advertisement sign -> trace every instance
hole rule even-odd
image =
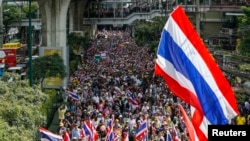
[[[44,88],[60,88],[62,85],[63,80],[59,77],[48,77],[50,78],[45,78],[44,82],[43,84]],[[60,55],[61,57],[62,53],[62,49],[57,47],[57,48],[41,47],[40,50],[41,55],[40,56],[52,55],[56,53]]]

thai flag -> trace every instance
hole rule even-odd
[[[68,94],[71,99],[72,97],[72,99],[77,101],[78,99],[79,101],[79,98],[77,94],[72,92],[68,91]]]
[[[147,120],[144,120],[140,125],[138,129],[137,128],[136,139],[139,140],[144,140],[146,136],[147,132]]]
[[[65,132],[63,136],[63,141],[71,141],[70,137],[68,133],[69,132]]]
[[[106,132],[107,134],[111,132],[113,128],[114,122],[114,115],[112,115],[111,119],[108,120],[106,128]]]
[[[119,135],[116,133],[114,133],[114,137],[112,141],[119,141]]]
[[[168,20],[164,27],[158,48],[157,57],[155,65],[155,74],[160,75],[165,79],[166,83],[172,92],[181,99],[195,108],[192,119],[192,121],[196,120],[193,124],[200,141],[208,140],[207,139],[208,124],[217,125],[226,124],[238,114],[235,96],[231,87],[227,80],[204,44],[190,21],[181,6],[178,6],[170,15]]]
[[[113,141],[114,139],[113,124],[114,126],[114,115],[112,115],[111,119],[108,121],[106,131],[107,135],[106,136],[106,141]]]
[[[107,133],[106,140],[104,141],[113,141],[114,139],[114,132],[113,131],[111,132],[108,134]]]
[[[62,139],[63,139],[61,135],[58,135],[51,132],[41,127],[39,127],[40,134],[41,140],[42,141],[62,141]]]
[[[127,132],[122,133],[124,134],[122,140],[123,141],[129,141],[129,133]]]
[[[82,129],[83,127],[83,132],[84,136],[89,136],[89,140],[92,141],[93,139],[93,128],[90,122],[91,121],[85,120],[87,121],[84,121],[83,125]]]
[[[189,134],[190,141],[199,141],[198,137],[196,133],[193,125],[185,111],[182,105],[180,104],[178,104],[180,111],[185,122],[185,124],[187,128],[187,130]]]
[[[127,91],[128,99],[129,97],[129,102],[133,104],[134,105],[139,105],[139,104],[134,95],[131,91]]]

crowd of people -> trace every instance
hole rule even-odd
[[[96,38],[91,41],[91,46],[82,57],[81,63],[76,71],[72,72],[69,78],[69,85],[64,90],[63,94],[64,104],[58,108],[59,118],[59,134],[65,136],[65,132],[72,140],[81,141],[86,141],[90,138],[89,134],[84,133],[84,124],[88,121],[92,126],[92,132],[96,135],[94,140],[103,141],[107,141],[110,129],[110,121],[113,121],[112,127],[114,134],[113,141],[124,140],[128,137],[128,141],[168,141],[169,135],[171,139],[178,138],[182,141],[189,141],[187,130],[182,116],[179,109],[178,104],[182,105],[190,117],[190,109],[188,105],[173,95],[161,77],[154,75],[155,56],[148,51],[148,47],[144,46],[137,46],[129,30],[122,31],[103,30],[96,33]],[[243,125],[250,125],[250,108],[249,99],[246,99],[244,103],[239,104],[239,108],[240,114],[228,124]],[[146,133],[143,139],[137,137],[140,126],[146,120]],[[70,95],[69,93],[75,94],[75,96]]]
[[[84,121],[91,121],[91,123],[99,141],[105,141],[107,137],[107,130],[110,119],[114,118],[113,130],[115,135],[116,140],[123,140],[128,135],[129,141],[142,140],[135,137],[141,124],[145,119],[147,122],[147,131],[145,137],[146,141],[167,141],[167,135],[171,135],[171,138],[179,138],[183,141],[188,141],[188,136],[184,121],[176,104],[181,103],[189,115],[190,113],[188,105],[181,101],[171,93],[165,84],[163,78],[154,75],[154,56],[148,52],[147,46],[137,46],[135,42],[131,36],[130,31],[113,31],[103,30],[98,32],[97,35],[107,35],[103,38],[96,38],[92,40],[91,46],[82,57],[82,61],[77,70],[70,75],[69,81],[69,85],[63,93],[64,103],[58,110],[59,114],[59,128],[58,133],[62,135],[66,132],[72,140],[83,141],[88,140],[89,136],[84,135],[83,130]],[[71,97],[68,93],[70,92],[77,95],[77,97]],[[99,54],[101,59],[94,58]]]

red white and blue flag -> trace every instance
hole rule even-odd
[[[139,104],[134,95],[131,91],[128,90],[127,93],[129,100],[129,102],[133,104],[134,105],[139,105]]]
[[[106,131],[106,135],[107,133],[105,141],[113,141],[115,136],[114,135],[113,127],[114,125],[114,115],[112,115],[111,120],[110,118],[107,124]]]
[[[122,141],[129,141],[129,133],[128,132],[124,132],[123,134]]]
[[[227,123],[238,114],[238,110],[234,93],[229,83],[204,44],[190,21],[181,6],[180,4],[170,15],[168,20],[164,27],[158,47],[156,63],[155,64],[155,74],[161,76],[166,80],[166,84],[175,95],[190,105],[195,109],[192,115],[192,122],[198,137],[200,141],[206,141],[207,139],[208,125],[223,125]]]
[[[94,134],[93,136],[94,133],[93,132],[93,127],[91,123],[89,122],[91,121],[85,120],[83,124],[83,128],[82,126],[84,137],[89,136],[89,141],[93,141],[94,137],[93,138]]]
[[[39,127],[41,141],[62,141],[62,139],[63,139],[61,135],[58,135],[53,133],[48,130],[45,129],[41,127]]]
[[[145,121],[144,119],[142,123],[141,121],[139,128],[137,130],[136,137],[135,138],[140,141],[142,141],[146,139],[147,131],[148,131],[147,126],[147,121],[145,118]]]
[[[68,133],[68,132],[65,131],[63,135],[63,141],[71,141],[70,137]]]
[[[79,96],[75,93],[68,91],[68,94],[70,98],[76,101],[79,100]]]

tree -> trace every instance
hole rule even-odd
[[[8,141],[14,140],[17,141],[32,141],[37,130],[37,126],[43,126],[46,121],[46,113],[41,113],[41,109],[44,103],[48,100],[49,96],[42,92],[40,88],[36,86],[30,88],[28,81],[21,80],[19,75],[6,72],[0,81],[0,111],[0,136],[1,140]]]
[[[157,49],[161,34],[163,28],[166,21],[166,17],[155,17],[155,18],[149,21],[142,21],[135,26],[135,35],[136,39],[135,39],[137,44],[140,45],[149,44],[149,50],[151,53],[155,53]]]
[[[19,11],[18,7],[11,5],[5,4],[4,2],[3,7],[3,22],[4,28],[3,26],[4,32],[4,37],[3,42],[5,43],[8,36],[7,37],[8,33],[9,29],[10,29],[10,25],[17,22],[20,22],[21,18],[22,20],[22,15],[20,15],[20,9]]]
[[[250,56],[250,31],[249,33],[250,29],[250,7],[242,6],[242,10],[245,15],[239,18],[239,25],[238,32],[239,38],[238,42],[237,49],[241,54],[246,56]]]
[[[39,18],[37,17],[40,15],[34,14],[38,12],[39,8],[38,3],[36,2],[32,2],[31,5],[31,18],[34,19]],[[27,5],[22,5],[22,8],[21,8],[25,15],[25,19],[26,17],[28,20],[29,16],[29,5],[25,4]]]
[[[66,72],[66,67],[63,62],[63,60],[59,54],[55,54],[51,55],[48,55],[40,57],[34,60],[33,61],[32,65],[33,71],[33,79],[35,84],[39,84],[40,83],[42,85],[44,81],[45,78],[54,77],[58,77],[63,78],[65,77],[67,73]]]
[[[70,65],[72,69],[76,69],[79,63],[83,64],[81,55],[83,53],[89,48],[89,43],[90,39],[88,37],[84,37],[79,34],[80,33],[74,33],[74,32],[68,35],[67,43],[69,47],[70,56],[69,61],[70,59]]]

